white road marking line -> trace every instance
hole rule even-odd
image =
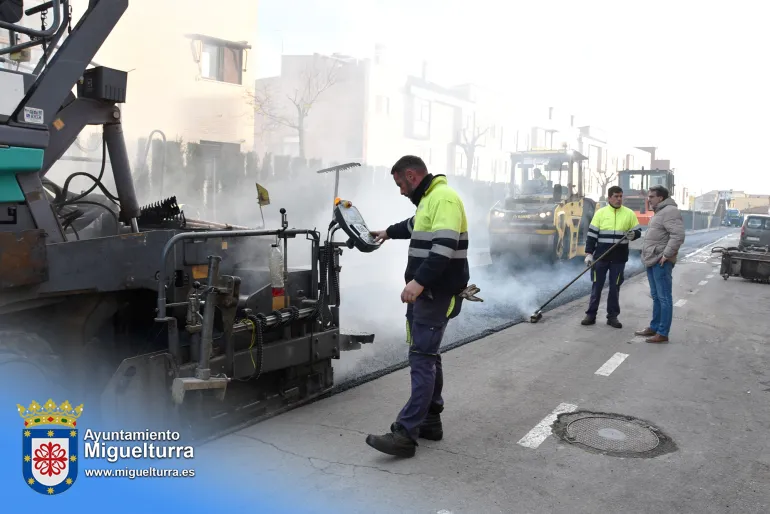
[[[685,259],[687,259],[691,257],[699,254],[705,251],[716,244],[717,243],[731,236],[732,235],[728,235],[718,239],[718,240],[712,242],[689,254],[685,255]]]
[[[516,443],[522,446],[535,449],[551,434],[551,426],[559,414],[577,411],[577,405],[562,403],[555,409],[522,438]]]
[[[699,292],[699,289],[696,289],[690,292],[688,293],[692,295],[693,295]]]
[[[710,274],[705,277],[708,279],[710,279],[714,277],[714,275],[712,274]]]
[[[706,285],[709,282],[706,280],[704,280],[699,282],[699,285],[702,286]]]
[[[679,307],[684,306],[687,302],[687,300],[685,299],[679,299],[674,305],[674,306]]]
[[[594,374],[604,376],[609,376],[628,356],[628,354],[619,353],[615,353],[612,357],[599,368]]]

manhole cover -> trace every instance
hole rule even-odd
[[[582,411],[577,412],[561,414],[554,423],[552,429],[554,434],[563,441],[591,452],[612,456],[637,457],[651,457],[674,451],[676,448],[674,444],[662,431],[646,421],[623,415]]]
[[[586,417],[572,422],[567,427],[567,436],[572,440],[599,450],[616,452],[620,451],[637,452],[650,451],[659,445],[659,439],[652,431],[645,427],[623,420],[606,417]]]

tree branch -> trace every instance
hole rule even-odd
[[[473,136],[469,138],[467,129],[461,129],[461,136],[462,141],[458,143],[464,150],[468,156],[475,152],[475,148],[483,146],[477,142],[488,132],[489,128],[488,126],[482,130],[476,129],[473,132]]]
[[[251,98],[256,114],[261,116],[266,119],[266,128],[274,128],[281,126],[294,129],[298,128],[296,120],[292,117],[283,115],[280,110],[273,94],[269,91],[267,86],[263,85],[261,89],[255,91]]]
[[[305,119],[321,95],[338,82],[338,73],[342,63],[337,59],[315,56],[312,63],[308,65],[304,71],[297,76],[290,79],[280,78],[281,94],[274,94],[269,91],[266,83],[260,90],[255,90],[252,101],[256,114],[262,117],[265,122],[262,129],[270,131],[279,127],[284,127],[296,130],[299,137],[300,151],[300,156],[304,156]],[[291,89],[291,83],[295,84],[292,94]]]
[[[600,185],[600,196],[603,197],[606,195],[606,190],[608,185],[616,178],[617,174],[616,171],[610,174],[608,170],[598,170],[594,171],[594,175],[597,179]]]
[[[333,61],[331,65],[324,64],[320,69],[314,64],[303,72],[302,77],[304,88],[301,96],[299,96],[299,91],[295,89],[295,95],[292,101],[303,117],[308,115],[312,107],[323,93],[337,83],[340,66],[339,61]]]
[[[487,127],[482,130],[475,128],[472,135],[469,139],[467,129],[462,129],[461,133],[463,142],[459,144],[463,146],[479,147],[484,145],[478,144],[478,141],[489,131],[489,127]]]

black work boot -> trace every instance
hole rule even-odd
[[[419,437],[425,439],[436,441],[443,439],[443,429],[440,414],[443,410],[443,406],[441,405],[432,404],[425,419],[419,428]]]
[[[412,439],[401,425],[394,422],[391,426],[391,432],[380,436],[368,435],[366,439],[366,443],[373,448],[381,452],[398,457],[414,457],[416,450],[417,442]]]
[[[595,317],[592,317],[587,315],[581,322],[582,325],[586,326],[595,324]]]
[[[622,325],[617,318],[610,318],[607,320],[607,324],[613,327],[618,329],[622,328]]]

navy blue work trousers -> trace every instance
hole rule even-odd
[[[398,415],[397,421],[409,434],[416,441],[419,434],[419,426],[425,419],[431,406],[443,407],[442,391],[443,387],[443,376],[441,358],[439,349],[449,318],[459,314],[459,298],[453,303],[452,296],[434,296],[431,300],[421,295],[414,304],[408,304],[406,318],[407,342],[409,346],[409,359],[411,382],[411,396]],[[449,310],[454,304],[454,309],[450,317]]]
[[[624,274],[625,262],[609,262],[601,260],[596,262],[591,272],[592,283],[592,291],[588,309],[585,313],[591,317],[596,317],[601,301],[602,290],[604,286],[609,272],[609,289],[607,301],[607,319],[617,318],[620,313],[619,297],[621,285],[624,283]]]

